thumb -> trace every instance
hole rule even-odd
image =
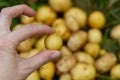
[[[39,68],[39,67],[52,60],[60,56],[61,55],[60,51],[52,50],[46,50],[42,52],[41,52],[38,54],[34,56],[23,60],[23,65],[27,66],[24,68],[28,71],[26,71],[28,74],[34,71]]]

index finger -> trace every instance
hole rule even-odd
[[[8,32],[10,32],[10,26],[13,18],[22,14],[29,16],[31,16],[35,15],[35,11],[33,10],[29,7],[23,4],[24,5],[19,5],[15,6],[2,9],[2,10],[0,14],[0,23],[1,21],[0,25],[0,29],[1,27],[0,32],[3,32],[4,30],[4,33],[0,33],[0,34],[4,34]]]

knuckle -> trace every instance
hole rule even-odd
[[[4,8],[1,10],[1,14],[7,14],[9,9],[10,8]]]

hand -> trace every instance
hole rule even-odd
[[[16,48],[18,44],[22,41],[23,41],[32,36],[40,34],[50,34],[54,32],[55,31],[51,28],[45,25],[38,25],[32,24],[26,25],[22,28],[19,29],[12,32],[10,30],[10,26],[13,18],[19,15],[23,14],[29,16],[33,16],[35,13],[35,11],[34,11],[27,6],[25,5],[17,5],[19,6],[15,6],[2,9],[2,10],[0,14],[0,80],[25,80],[28,75],[41,66],[51,60],[59,56],[60,56],[60,52],[55,50],[48,50],[41,52],[41,53],[34,56],[30,58],[24,59],[19,57],[19,56],[16,51]]]

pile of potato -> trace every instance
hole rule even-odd
[[[45,24],[50,26],[55,29],[55,33],[54,33],[50,35],[40,35],[32,37],[22,42],[18,45],[17,50],[22,58],[27,58],[37,54],[39,52],[47,49],[60,50],[62,54],[62,56],[54,61],[52,61],[44,65],[37,70],[32,73],[26,80],[38,80],[42,79],[47,80],[53,80],[53,76],[55,80],[59,80],[55,79],[54,75],[58,75],[60,80],[95,80],[95,79],[98,74],[103,74],[107,72],[110,72],[110,76],[114,78],[120,79],[120,64],[117,63],[117,59],[115,55],[112,53],[105,50],[101,48],[100,43],[102,40],[103,35],[101,31],[101,30],[104,26],[106,22],[104,15],[101,11],[94,11],[90,14],[88,15],[83,9],[72,6],[72,1],[70,0],[49,0],[49,5],[45,5],[38,8],[36,15],[33,17],[28,17],[24,15],[21,16],[21,24],[16,25],[13,30],[23,27],[23,25],[28,24]],[[120,40],[120,25],[116,25],[113,29],[110,34],[112,39]]]

